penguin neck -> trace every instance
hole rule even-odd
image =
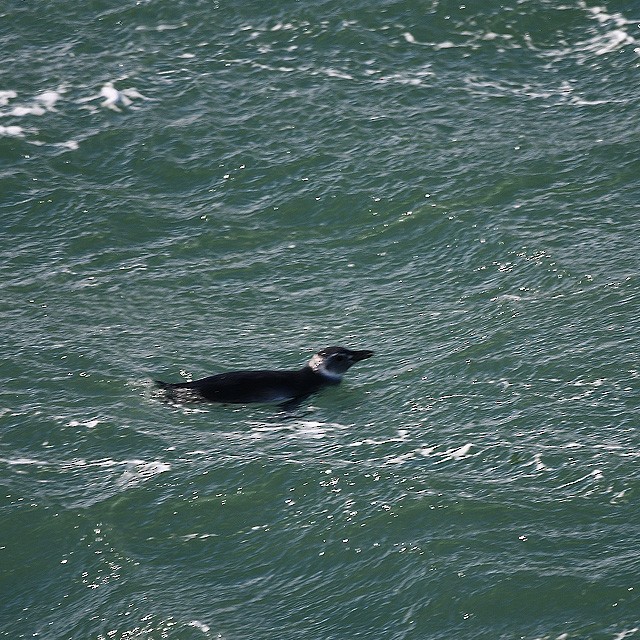
[[[307,369],[311,371],[316,375],[320,376],[327,382],[335,384],[341,382],[342,378],[342,374],[329,371],[325,365],[324,359],[316,355],[309,362],[304,369]]]

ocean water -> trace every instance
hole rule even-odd
[[[640,639],[640,256],[640,3],[609,0],[470,2],[383,0],[379,2],[158,0],[78,3],[6,0],[0,7],[0,346],[0,638],[279,640]],[[153,388],[152,378],[179,380],[240,368],[293,368],[330,343],[375,350],[375,357],[353,367],[341,386],[323,391],[289,412],[270,406],[168,405]]]

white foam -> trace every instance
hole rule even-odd
[[[423,445],[414,450],[396,455],[390,456],[385,460],[385,464],[400,464],[413,459],[418,456],[438,458],[438,463],[448,460],[462,460],[469,456],[469,453],[474,445],[471,443],[467,443],[460,447],[448,449],[443,451],[438,451],[438,446],[429,446]]]
[[[325,427],[324,423],[319,422],[315,421],[301,421],[301,427],[298,431],[298,434],[305,437],[316,439],[321,439],[327,436],[327,430]]]
[[[635,44],[635,39],[622,29],[617,29],[608,32],[602,36],[593,40],[590,48],[591,48],[596,55],[603,55],[617,50],[627,44]]]
[[[4,126],[0,125],[0,136],[15,137],[24,137],[24,130],[22,127],[13,125],[8,126]]]
[[[37,116],[41,116],[50,111],[55,111],[55,105],[59,100],[64,90],[62,87],[57,90],[51,90],[45,91],[33,97],[31,104],[22,104],[1,115],[8,116],[21,117],[33,115]],[[0,106],[6,106],[10,100],[17,97],[16,91],[0,91]]]
[[[453,449],[446,452],[450,457],[454,459],[459,460],[465,457],[469,452],[472,446],[472,443],[468,443],[457,449]]]
[[[17,97],[17,92],[10,90],[2,90],[0,93],[0,106],[6,106],[10,100]]]
[[[548,468],[542,461],[540,452],[533,455],[533,460],[530,464],[534,465],[535,470],[538,471],[543,471],[548,469]]]
[[[342,71],[331,68],[327,68],[323,70],[327,76],[342,79],[349,80],[353,80],[353,76],[349,74]]]
[[[104,98],[100,105],[116,112],[122,112],[123,108],[130,107],[133,103],[133,99],[146,99],[146,97],[134,88],[130,88],[119,90],[115,88],[114,83],[110,81],[104,84],[101,88],[98,94],[77,100],[79,104],[91,102],[97,99]]]
[[[208,633],[210,631],[210,627],[207,625],[197,620],[192,621],[187,624],[192,627],[194,627],[200,630],[204,633]]]
[[[167,471],[171,470],[171,465],[160,461],[147,461],[134,459],[123,462],[125,469],[117,482],[120,486],[137,485],[154,476]]]
[[[132,100],[123,92],[117,90],[112,83],[107,83],[100,89],[100,96],[106,99],[101,104],[101,106],[117,111],[121,111],[118,105],[127,106],[132,105]]]
[[[565,488],[579,484],[588,480],[595,480],[595,481],[603,479],[604,475],[600,469],[594,469],[594,470],[583,476],[577,479],[563,484],[558,486],[559,489],[565,489]]]
[[[20,106],[16,107],[10,111],[8,115],[18,117],[23,117],[27,115],[34,115],[38,116],[42,115],[47,112],[42,106],[38,105],[27,106],[29,107]]]
[[[152,27],[141,25],[135,28],[136,31],[154,31],[161,32],[171,30],[176,30],[188,26],[188,22],[183,22],[181,23],[173,24],[165,23],[167,24],[162,23]]]
[[[637,21],[627,20],[621,13],[609,13],[602,7],[590,7],[584,2],[579,2],[579,6],[590,13],[603,27],[612,26],[614,28],[601,35],[594,38],[587,42],[587,49],[594,52],[597,55],[603,55],[615,51],[628,44],[634,44],[638,41],[624,28],[628,25],[636,25]]]
[[[35,97],[35,100],[39,102],[44,105],[47,110],[54,110],[55,105],[59,100],[63,91],[61,89],[57,91],[45,91]]]
[[[400,464],[415,457],[415,452],[410,452],[398,455],[387,459],[386,462],[388,464]]]
[[[11,459],[5,458],[1,458],[0,461],[1,462],[11,466],[24,466],[28,465],[39,466],[45,466],[49,463],[42,461],[38,460],[24,457],[20,458],[15,458]]]
[[[99,424],[99,420],[97,418],[93,418],[93,419],[86,421],[70,420],[65,426],[75,427],[82,426],[89,428],[94,428]]]
[[[61,143],[57,143],[57,146],[71,150],[77,150],[79,147],[78,141],[70,140]]]
[[[435,45],[434,44],[434,49],[437,50],[453,48],[456,46],[453,42],[449,41],[444,41]]]

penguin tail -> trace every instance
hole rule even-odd
[[[176,394],[180,392],[176,392],[176,384],[174,383],[165,382],[160,380],[153,380],[153,382],[160,391],[161,389],[160,393],[164,402],[173,403],[177,402]]]
[[[160,380],[153,380],[153,382],[161,391],[164,401],[171,403],[179,403],[187,401],[194,401],[203,399],[199,395],[198,391],[193,389],[190,382],[176,383],[165,382]]]

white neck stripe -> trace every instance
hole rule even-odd
[[[318,355],[314,355],[309,362],[310,368],[315,372],[327,378],[338,381],[342,379],[342,374],[330,371],[326,369],[324,358]]]

